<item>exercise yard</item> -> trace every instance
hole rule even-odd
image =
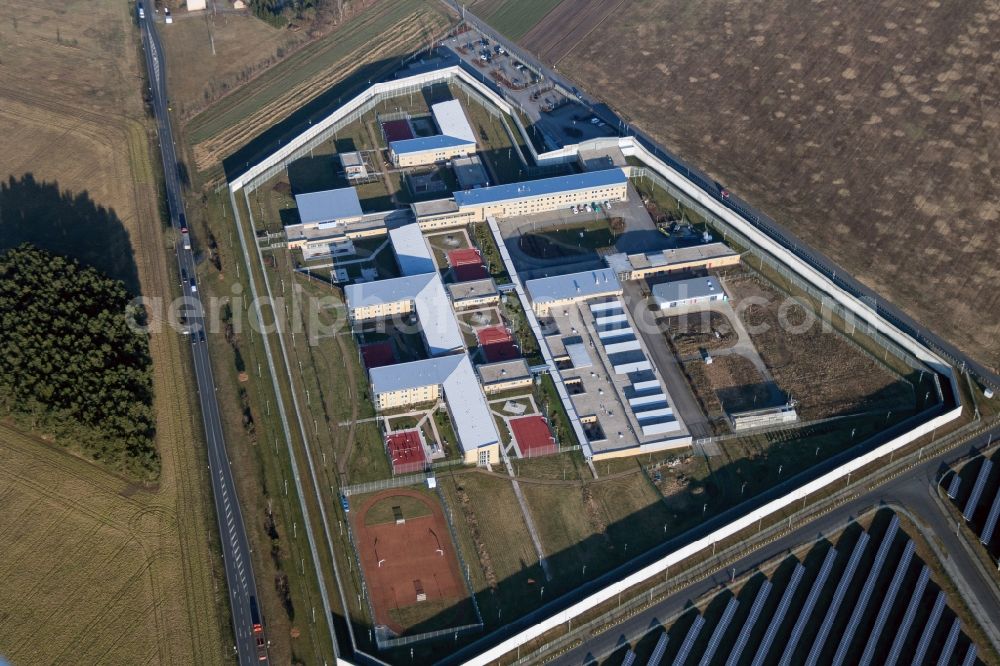
[[[477,330],[477,338],[485,356],[488,362],[496,362],[514,359],[521,356],[513,341],[510,331],[504,325],[481,328]]]
[[[381,342],[364,345],[361,349],[362,355],[366,368],[370,369],[394,364],[396,360],[392,344],[390,341]]]
[[[414,489],[399,488],[380,492],[366,498],[354,516],[354,527],[359,558],[367,586],[376,625],[384,626],[399,636],[409,630],[427,631],[452,624],[447,621],[464,617],[466,624],[473,616],[469,594],[459,569],[457,555],[441,505],[434,497]]]
[[[404,119],[382,122],[382,132],[387,144],[394,141],[406,140],[414,138],[412,129],[408,121]]]
[[[421,431],[417,429],[393,432],[386,437],[386,448],[394,474],[416,473],[423,470],[427,462],[425,451],[422,441]]]
[[[447,261],[455,277],[456,281],[461,282],[487,278],[488,274],[482,260],[482,256],[478,249],[472,248],[464,248],[447,252]]]
[[[554,454],[558,452],[558,446],[549,429],[547,421],[541,416],[535,415],[509,419],[509,423],[520,458],[530,458]]]

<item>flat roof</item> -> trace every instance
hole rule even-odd
[[[329,223],[348,218],[359,218],[363,215],[356,189],[352,187],[348,187],[296,195],[295,199],[300,219],[303,224]]]
[[[459,101],[454,99],[431,105],[431,111],[442,135],[458,138],[476,144],[476,138],[472,128]]]
[[[529,367],[526,360],[522,358],[516,359],[478,365],[477,370],[483,385],[526,378],[531,376]]]
[[[461,188],[464,190],[474,189],[489,186],[489,177],[484,168],[478,155],[471,155],[466,157],[453,158],[451,164],[453,170]]]
[[[389,147],[397,155],[417,153],[466,146],[472,146],[475,151],[475,142],[456,137],[441,135],[435,135],[433,136],[416,138],[390,142]]]
[[[714,242],[705,244],[692,246],[681,248],[663,250],[661,254],[664,260],[669,264],[681,263],[701,259],[711,259],[720,257],[737,255],[737,253],[724,243],[720,242]]]
[[[654,285],[651,290],[652,297],[658,302],[671,302],[684,300],[708,298],[713,295],[725,296],[725,292],[716,278],[709,276],[661,283]]]
[[[441,385],[459,444],[464,452],[499,443],[499,437],[492,414],[487,403],[468,355],[464,353],[371,369],[369,373],[374,394],[380,394],[433,385]]]
[[[524,285],[534,303],[573,298],[585,298],[620,291],[621,286],[615,271],[609,268],[603,268],[594,270],[542,278],[526,281]]]
[[[571,360],[573,368],[577,369],[591,367],[593,363],[586,346],[581,342],[576,342],[565,345],[565,349]]]
[[[431,273],[347,285],[344,290],[349,309],[411,300],[418,318],[421,331],[433,356],[464,348],[464,339],[439,274],[435,272]]]
[[[395,228],[389,231],[390,240],[402,272],[404,276],[419,275],[433,272],[437,270],[431,251],[417,223],[412,223]]]
[[[622,168],[610,169],[555,177],[523,182],[499,185],[462,191],[453,193],[455,200],[460,207],[469,206],[479,206],[503,201],[548,196],[556,193],[585,190],[602,187],[625,184],[627,179]]]
[[[339,155],[342,166],[346,167],[351,166],[365,166],[364,160],[360,152],[355,151],[353,152],[340,153]]]
[[[496,285],[492,278],[487,278],[471,281],[455,283],[447,285],[447,289],[453,301],[457,301],[469,298],[479,298],[494,295],[498,293]]]
[[[606,256],[607,264],[619,272],[626,272],[633,269],[643,269],[653,267],[667,267],[672,265],[737,256],[739,254],[722,242],[711,243],[680,248],[663,250],[659,252],[630,254],[618,253]]]
[[[458,204],[452,199],[441,199],[411,203],[415,216],[420,217],[428,215],[435,215],[451,213],[455,213],[459,211]]]

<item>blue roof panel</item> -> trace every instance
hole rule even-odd
[[[455,202],[460,206],[476,206],[509,200],[543,196],[559,193],[623,184],[628,180],[621,168],[610,169],[509,184],[499,185],[468,190],[454,193]]]
[[[431,150],[450,148],[476,144],[467,140],[445,135],[433,135],[435,136],[421,137],[416,138],[389,142],[389,147],[397,155],[423,152]]]

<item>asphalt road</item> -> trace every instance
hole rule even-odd
[[[936,501],[936,480],[942,465],[961,457],[970,447],[981,448],[1000,431],[999,426],[956,450],[928,460],[897,478],[774,541],[719,572],[672,595],[604,633],[587,639],[582,645],[567,652],[552,662],[563,666],[587,664],[607,656],[625,641],[634,640],[652,626],[687,608],[690,603],[730,582],[729,568],[735,567],[737,576],[818,537],[835,533],[868,509],[882,505],[904,507],[907,512],[917,517],[928,541],[948,558],[941,562],[973,612],[996,643],[1000,634],[1000,592],[978,558],[971,552],[968,542],[956,533],[955,523]]]
[[[199,400],[202,413],[215,508],[218,523],[238,657],[241,664],[266,663],[266,657],[259,659],[251,622],[250,599],[258,597],[252,570],[249,545],[226,450],[208,347],[204,340],[204,317],[199,314],[187,318],[192,331],[187,337],[191,347]],[[139,21],[150,80],[164,171],[171,223],[178,230],[184,210],[178,173],[178,165],[169,114],[163,49],[156,31],[154,12],[147,10],[145,20]],[[194,253],[177,243],[176,252],[180,275],[194,276],[196,267]],[[197,313],[203,313],[199,293],[191,291],[189,280],[184,280],[182,287]]]

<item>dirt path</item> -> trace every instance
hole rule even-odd
[[[638,466],[633,469],[603,476],[598,479],[583,480],[577,479],[564,480],[558,479],[545,479],[516,476],[518,482],[527,484],[557,486],[573,486],[578,487],[586,484],[597,483],[628,477],[643,472]],[[476,468],[458,469],[451,472],[456,475],[467,474],[481,474],[496,478],[509,480],[511,477],[506,474],[490,471],[483,468],[475,467]]]
[[[340,480],[342,485],[347,483],[347,468],[355,443],[355,433],[359,409],[358,402],[361,396],[353,396],[351,403],[351,414],[350,423],[347,436],[347,441],[343,455],[338,457],[338,471],[341,478]],[[343,338],[339,334],[336,338],[339,350],[342,358],[348,358],[348,350]],[[355,386],[356,384],[353,364],[349,363],[345,365],[348,376],[348,386]]]

